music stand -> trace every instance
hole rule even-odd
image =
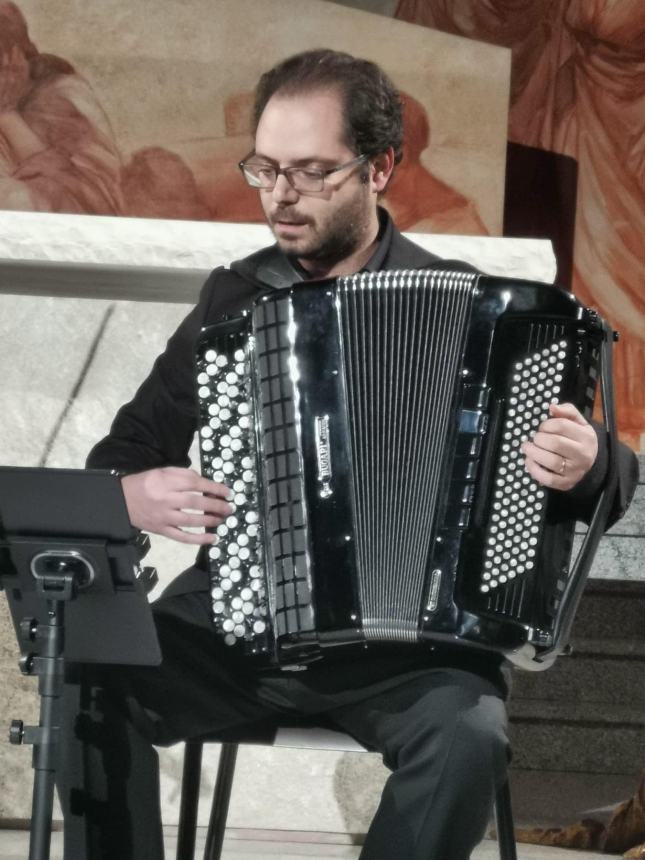
[[[149,545],[147,536],[141,536],[130,524],[121,485],[116,473],[105,471],[0,467],[0,585],[6,592],[21,652],[20,667],[24,674],[39,676],[40,726],[24,726],[21,720],[11,721],[10,742],[33,744],[34,779],[29,860],[49,860],[55,769],[65,662],[158,665],[162,660],[147,595],[156,579],[156,572],[139,564]]]

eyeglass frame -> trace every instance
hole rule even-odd
[[[284,175],[291,188],[300,193],[319,193],[323,191],[325,187],[325,181],[328,176],[340,171],[351,166],[355,166],[368,160],[369,156],[366,154],[359,155],[349,161],[333,167],[324,169],[320,168],[310,168],[299,166],[291,166],[282,168],[267,162],[259,162],[257,163],[275,170],[275,180],[271,186],[259,185],[254,185],[249,182],[245,167],[250,159],[254,157],[253,153],[238,162],[238,166],[246,183],[252,188],[258,190],[271,191],[274,189],[280,175]],[[294,185],[292,177],[292,172],[306,170],[317,171],[320,175],[321,188],[315,190],[309,189],[299,189]]]

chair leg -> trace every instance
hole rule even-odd
[[[204,860],[220,860],[224,837],[238,749],[238,743],[224,743],[221,747],[217,778],[214,793],[204,855]]]
[[[514,832],[514,826],[512,812],[510,788],[508,779],[497,793],[495,803],[495,812],[500,860],[517,860],[516,847]]]
[[[202,752],[203,744],[198,741],[187,741],[185,745],[183,768],[177,845],[176,860],[194,860],[201,771]]]

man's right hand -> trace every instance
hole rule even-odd
[[[233,511],[227,500],[231,491],[223,484],[217,483],[202,477],[193,470],[174,467],[163,467],[125,476],[121,479],[130,521],[137,528],[162,535],[187,544],[211,544],[215,538],[212,533],[196,533],[185,531],[186,527],[216,527]]]

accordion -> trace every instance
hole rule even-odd
[[[366,273],[298,286],[262,296],[248,311],[203,330],[195,350],[202,474],[233,488],[233,513],[216,530],[219,539],[208,551],[214,622],[226,643],[283,668],[297,668],[343,647],[396,643],[419,647],[443,642],[500,652],[524,668],[543,668],[561,647],[558,617],[570,587],[574,522],[562,515],[562,505],[526,472],[520,446],[548,415],[549,403],[571,401],[588,417],[592,412],[603,342],[609,339],[605,323],[568,293],[549,285],[467,273],[422,270]]]

